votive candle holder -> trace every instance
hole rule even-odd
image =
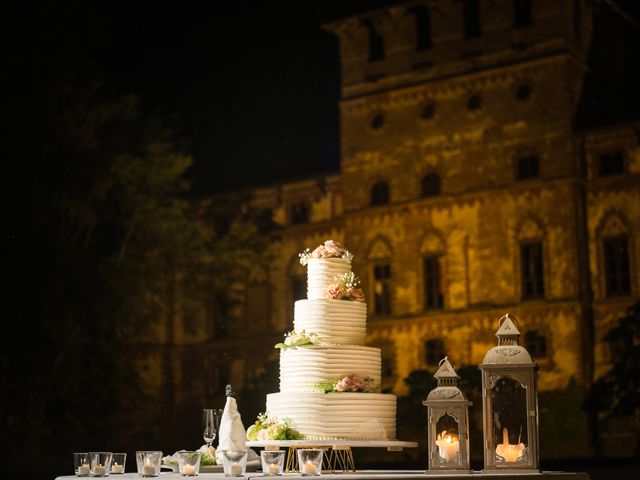
[[[124,474],[125,472],[126,458],[127,454],[122,452],[114,453],[113,454],[113,458],[111,466],[111,474]]]
[[[90,474],[90,464],[89,453],[85,452],[73,452],[74,464],[74,471],[76,476],[81,477],[88,477]]]
[[[113,453],[111,452],[89,452],[90,468],[90,477],[105,477],[110,475],[110,471]]]
[[[162,451],[136,451],[136,463],[139,476],[146,477],[155,477],[159,476],[161,465]]]
[[[246,450],[222,450],[223,468],[225,477],[237,477],[244,476],[246,470],[247,452]]]
[[[272,451],[264,450],[261,453],[261,460],[263,475],[267,476],[282,475],[284,466],[285,454],[285,450],[276,450]]]
[[[183,476],[198,476],[200,467],[201,452],[197,451],[180,451],[176,454],[178,455],[179,473]]]
[[[323,454],[323,449],[298,449],[297,451],[299,471],[302,476],[316,476],[321,475]]]

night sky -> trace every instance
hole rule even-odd
[[[188,142],[186,147],[196,161],[190,172],[194,194],[200,195],[247,186],[303,177],[311,174],[339,170],[338,137],[339,62],[336,38],[321,28],[322,23],[382,3],[349,1],[338,2],[316,1],[291,3],[234,1],[230,2],[190,2],[171,7],[147,0],[138,2],[99,1],[99,12],[108,21],[106,35],[110,44],[102,59],[106,74],[118,92],[139,94],[145,111],[162,117]]]

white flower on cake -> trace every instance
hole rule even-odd
[[[267,413],[259,413],[255,423],[248,428],[247,433],[247,439],[251,441],[260,440],[258,441],[271,440],[298,440],[304,438],[298,431],[291,426],[291,420],[287,418],[280,420],[274,417],[270,417]]]
[[[333,278],[335,283],[328,286],[326,296],[333,299],[348,300],[363,302],[365,301],[364,292],[359,288],[360,279],[352,272],[342,274],[337,275]]]
[[[321,245],[317,247],[312,251],[308,248],[299,254],[301,265],[307,265],[308,261],[313,258],[341,258],[348,261],[349,263],[353,260],[353,255],[337,241],[331,240],[327,240]]]
[[[279,343],[274,346],[274,348],[284,349],[289,348],[295,349],[300,346],[313,345],[319,343],[318,336],[314,333],[311,332],[307,333],[304,329],[299,332],[294,330],[285,334],[285,338],[283,343]]]

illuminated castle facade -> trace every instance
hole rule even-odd
[[[247,338],[263,338],[262,331],[283,332],[292,329],[293,301],[305,297],[305,272],[298,262],[298,253],[329,238],[341,241],[355,254],[353,269],[363,280],[369,310],[368,343],[383,349],[384,387],[400,395],[407,393],[403,378],[416,369],[434,369],[445,354],[453,356],[458,364],[478,364],[493,344],[497,319],[507,311],[519,318],[525,344],[540,367],[541,390],[563,389],[572,377],[584,386],[607,369],[609,353],[601,338],[640,294],[640,154],[636,123],[584,129],[575,128],[576,112],[581,101],[592,23],[590,1],[447,1],[434,2],[408,2],[337,21],[325,27],[338,37],[342,72],[340,112],[341,170],[336,174],[256,189],[250,191],[252,208],[271,212],[280,229],[270,271],[256,271],[246,290],[246,304],[235,320],[246,325]],[[278,353],[268,349],[241,360],[246,368]],[[238,367],[229,375],[238,384],[249,381],[240,374],[253,369]]]

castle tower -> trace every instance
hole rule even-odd
[[[390,386],[402,390],[402,380],[417,362],[397,347],[406,344],[429,362],[458,346],[464,349],[463,363],[477,363],[490,340],[490,329],[482,324],[487,314],[499,316],[504,305],[527,320],[530,342],[538,346],[538,353],[547,356],[550,375],[542,377],[543,388],[561,388],[572,375],[582,382],[591,381],[593,332],[587,279],[588,250],[580,238],[585,228],[585,193],[580,181],[585,177],[571,125],[580,96],[591,32],[591,14],[589,2],[444,0],[402,3],[331,23],[326,27],[339,37],[342,74],[340,113],[342,186],[345,209],[345,241],[369,263],[356,268],[368,272],[372,342],[392,344],[396,375]],[[552,344],[571,339],[576,347],[563,367],[567,371],[554,371]],[[551,321],[561,321],[563,326],[552,343],[547,335]],[[424,338],[443,339],[427,343]]]

